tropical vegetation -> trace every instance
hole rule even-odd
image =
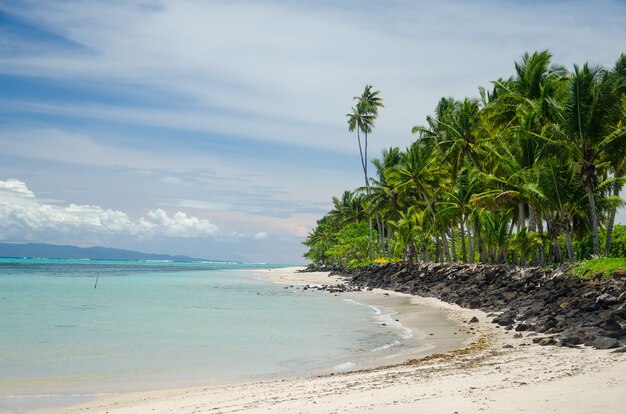
[[[616,212],[625,202],[618,197],[626,179],[626,57],[623,53],[612,68],[576,64],[570,72],[563,66],[552,64],[552,56],[547,50],[524,55],[514,66],[514,75],[494,81],[489,89],[479,88],[479,97],[458,99],[443,96],[436,105],[434,113],[412,128],[416,140],[404,150],[394,147],[384,150],[380,157],[371,161],[372,169],[368,170],[367,141],[383,103],[380,93],[367,84],[348,117],[348,131],[356,131],[365,185],[332,198],[334,208],[321,218],[304,243],[309,249],[304,256],[317,265],[346,265],[388,260],[414,262],[421,261],[473,263],[509,263],[521,265],[544,265],[601,256],[623,256],[626,251],[626,228],[615,225]]]

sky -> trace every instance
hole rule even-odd
[[[612,67],[626,44],[626,1],[408,1],[404,0],[286,1],[33,0],[25,1],[0,0],[0,241],[103,246],[214,259],[293,264],[304,262],[302,241],[321,216],[331,208],[331,197],[361,185],[362,179],[356,137],[347,130],[346,115],[366,84],[372,84],[385,101],[368,145],[370,158],[391,146],[406,147],[412,140],[411,127],[424,122],[442,96],[478,96],[478,87],[513,74],[514,64],[526,52],[550,49],[554,62],[568,67],[586,62]],[[626,223],[623,210],[617,220]]]

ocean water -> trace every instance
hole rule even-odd
[[[212,263],[141,262],[32,259],[0,259],[0,406],[34,396],[75,396],[210,384],[277,376],[306,375],[355,367],[355,362],[396,344],[407,336],[407,330],[401,326],[394,327],[392,318],[378,309],[323,292],[304,292],[258,279],[255,274],[258,269],[276,266]],[[387,321],[387,327],[381,330],[381,321]]]

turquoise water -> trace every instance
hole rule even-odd
[[[0,259],[0,396],[90,394],[228,382],[259,377],[309,374],[333,369],[394,341],[393,334],[376,324],[374,310],[323,292],[304,292],[256,279],[255,270],[272,266],[208,263],[86,261],[35,259]]]

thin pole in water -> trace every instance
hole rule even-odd
[[[94,287],[95,290],[97,287],[98,280],[99,274],[99,273],[98,271]]]

